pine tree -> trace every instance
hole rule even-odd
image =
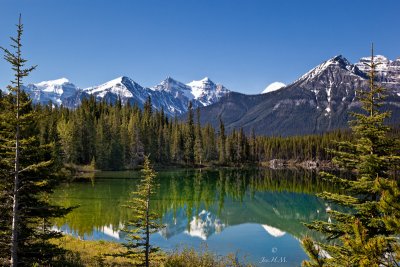
[[[106,119],[102,114],[97,122],[96,131],[95,149],[96,151],[95,162],[96,160],[96,168],[101,169],[109,169],[111,154],[111,140],[112,138],[109,124],[108,124]]]
[[[194,124],[193,115],[192,102],[189,102],[188,109],[187,127],[185,137],[185,149],[184,151],[186,163],[188,165],[194,165],[194,159],[195,161],[194,152],[195,131]]]
[[[178,124],[177,119],[176,117],[173,126],[172,131],[172,135],[171,140],[172,138],[171,153],[171,157],[175,162],[180,163],[182,159],[183,150],[182,147],[182,136],[181,125]]]
[[[150,235],[158,231],[164,226],[158,222],[162,218],[150,209],[151,197],[155,192],[156,185],[155,182],[156,172],[151,168],[149,157],[146,155],[142,172],[142,179],[137,187],[137,191],[132,193],[132,197],[129,201],[126,207],[132,210],[134,215],[132,220],[128,221],[123,231],[127,232],[127,239],[128,243],[124,245],[127,249],[127,252],[117,255],[125,257],[132,258],[139,262],[139,266],[144,266],[148,267],[150,262],[150,256],[159,251],[158,247],[151,245],[150,240]]]
[[[143,161],[143,157],[144,153],[143,145],[141,140],[139,132],[140,132],[139,127],[140,123],[139,122],[139,112],[135,112],[131,117],[129,121],[128,127],[129,145],[129,162],[128,166],[132,168],[132,167],[136,167],[139,163]]]
[[[123,149],[121,143],[121,136],[120,132],[121,128],[121,120],[120,116],[121,114],[120,110],[121,110],[119,106],[117,105],[112,114],[111,117],[112,122],[111,123],[111,131],[112,139],[111,137],[110,156],[110,168],[113,170],[119,170],[123,168],[124,158],[123,159],[124,155]]]
[[[311,246],[309,240],[303,240],[304,247],[309,255],[313,255],[312,260],[320,259],[321,265],[314,265],[309,261],[304,262],[303,266],[396,266],[395,249],[399,244],[396,237],[399,233],[399,229],[390,227],[390,216],[397,214],[386,207],[381,203],[386,199],[390,203],[398,203],[392,199],[398,187],[397,183],[393,179],[390,170],[392,166],[398,165],[395,142],[387,136],[389,129],[384,123],[385,119],[389,117],[390,113],[380,111],[385,92],[383,88],[376,85],[374,75],[376,65],[372,48],[371,62],[368,66],[370,70],[369,91],[358,91],[360,101],[362,105],[363,112],[351,114],[356,118],[350,122],[354,137],[354,141],[339,142],[339,150],[333,152],[335,156],[334,160],[341,168],[353,172],[357,178],[353,180],[345,179],[329,173],[321,173],[324,178],[335,182],[345,193],[333,193],[325,192],[319,195],[329,201],[345,207],[347,212],[335,210],[330,211],[333,223],[317,221],[307,226],[324,234],[331,243],[320,243],[314,242]],[[325,251],[325,256],[313,251],[314,245]],[[388,188],[392,188],[393,194],[389,194]],[[326,257],[327,252],[331,258]]]
[[[196,131],[194,149],[195,159],[196,163],[201,165],[203,160],[203,141],[202,130],[200,122],[200,111],[198,107],[196,112],[197,114],[197,118]]]
[[[216,139],[215,132],[214,128],[209,124],[208,123],[205,127],[203,136],[204,140],[203,145],[204,146],[203,153],[204,157],[204,161],[210,162],[217,159],[218,158],[216,141],[214,140]]]
[[[250,155],[250,159],[253,163],[254,162],[258,160],[257,155],[257,142],[255,133],[254,128],[251,131],[250,143],[249,145]]]
[[[219,132],[219,138],[218,142],[219,150],[219,160],[220,164],[225,164],[226,160],[226,150],[225,152],[226,146],[226,142],[225,129],[223,121],[222,121],[220,117]]]
[[[314,244],[313,240],[309,237],[305,237],[302,241],[302,244],[309,258],[309,261],[304,261],[302,265],[305,267],[323,267],[326,261],[326,259],[325,258],[321,256],[322,252],[318,245]]]
[[[8,89],[10,93],[5,97],[1,99],[0,128],[0,179],[2,187],[0,192],[2,201],[0,227],[2,256],[10,258],[9,265],[14,266],[20,265],[29,266],[35,263],[47,265],[51,262],[53,257],[62,252],[56,247],[47,241],[61,234],[50,230],[49,220],[66,214],[70,210],[51,205],[46,199],[46,195],[50,194],[59,181],[57,176],[59,164],[54,161],[53,156],[54,146],[58,145],[54,139],[50,144],[42,140],[42,145],[39,139],[40,133],[38,127],[39,115],[33,108],[30,100],[22,90],[22,81],[35,67],[24,68],[26,60],[22,58],[21,43],[23,28],[20,17],[17,27],[17,38],[11,37],[13,52],[5,48],[1,48],[5,54],[4,59],[10,63],[14,74],[14,79]]]
[[[60,142],[61,144],[63,157],[65,161],[69,163],[72,162],[73,147],[72,146],[72,122],[67,120],[64,116],[63,114],[58,120],[56,128],[57,128],[57,133],[60,138]]]

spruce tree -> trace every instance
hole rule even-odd
[[[151,211],[150,205],[151,197],[155,192],[156,185],[155,182],[156,172],[151,168],[149,157],[146,155],[142,172],[142,179],[137,187],[137,191],[132,193],[132,197],[125,206],[133,211],[133,218],[127,222],[123,231],[127,232],[127,244],[124,244],[128,251],[117,256],[121,256],[131,258],[139,262],[138,266],[144,266],[148,267],[150,262],[150,256],[153,255],[159,251],[158,247],[151,245],[150,240],[150,235],[158,231],[164,226],[159,223],[160,217],[157,213]]]
[[[201,165],[203,160],[203,141],[202,130],[200,122],[200,111],[198,107],[196,111],[197,115],[197,118],[196,131],[194,149],[195,159],[196,163]]]
[[[189,102],[188,108],[187,127],[185,137],[184,153],[187,165],[194,165],[195,156],[194,152],[195,132],[195,128],[194,126],[192,102]]]
[[[3,264],[14,266],[20,265],[29,266],[34,264],[47,265],[51,263],[54,256],[62,252],[55,246],[49,243],[49,239],[60,236],[60,234],[50,230],[50,219],[66,214],[68,210],[50,204],[46,199],[46,195],[50,194],[59,181],[57,175],[59,166],[53,158],[56,138],[49,143],[39,140],[40,132],[37,125],[39,120],[38,112],[33,109],[30,98],[22,91],[23,80],[36,66],[25,68],[26,60],[22,58],[21,43],[23,28],[20,17],[17,27],[17,36],[12,38],[11,51],[5,48],[1,48],[5,54],[4,59],[10,63],[15,76],[8,88],[9,93],[1,99],[0,118],[0,182],[1,186],[0,197],[2,201],[0,227],[0,244],[3,257],[8,258],[8,262],[3,258]]]
[[[171,140],[172,138],[171,145],[171,157],[175,162],[180,163],[182,159],[183,150],[182,147],[183,147],[182,144],[182,133],[181,128],[182,128],[180,124],[178,124],[178,120],[175,116],[174,123],[172,129],[172,133]]]
[[[219,129],[219,139],[218,143],[219,153],[219,160],[220,164],[225,164],[226,160],[226,150],[225,152],[226,146],[226,140],[224,123],[223,122],[220,117],[219,122],[220,120]]]
[[[139,129],[140,121],[138,112],[135,114],[131,115],[128,126],[129,146],[128,148],[129,152],[129,163],[128,165],[130,168],[135,167],[142,161],[144,151],[141,139],[139,135],[140,130]]]
[[[251,161],[253,162],[257,161],[257,142],[255,133],[254,128],[251,131],[251,136],[249,142],[249,148],[250,152],[249,155]]]
[[[362,113],[352,113],[355,119],[351,123],[351,127],[354,137],[353,141],[339,142],[339,150],[331,152],[335,155],[334,162],[341,168],[354,173],[356,177],[352,180],[339,177],[330,173],[321,173],[324,178],[333,181],[342,189],[344,193],[334,193],[324,192],[319,196],[345,208],[344,211],[334,210],[329,211],[333,222],[316,221],[306,226],[321,233],[331,242],[313,242],[308,239],[303,239],[303,245],[311,260],[303,262],[303,266],[396,266],[395,250],[398,245],[398,239],[399,229],[392,223],[398,214],[383,204],[385,200],[389,203],[398,204],[398,199],[394,202],[393,197],[398,195],[398,185],[391,174],[391,168],[398,164],[395,141],[387,136],[389,129],[383,122],[390,116],[390,112],[382,112],[380,108],[382,106],[385,94],[385,89],[376,85],[375,78],[376,65],[372,48],[369,77],[369,91],[358,91],[359,99],[362,105]]]

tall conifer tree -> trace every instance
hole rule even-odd
[[[335,210],[330,211],[332,222],[317,221],[307,226],[324,234],[331,243],[316,243],[307,238],[303,240],[303,245],[311,260],[303,262],[303,266],[393,266],[397,265],[394,255],[398,242],[396,237],[399,233],[399,229],[389,227],[388,215],[395,213],[383,208],[382,201],[387,195],[389,202],[393,201],[385,191],[385,185],[392,185],[395,189],[399,187],[391,175],[391,167],[398,163],[398,158],[395,154],[396,148],[394,140],[387,137],[389,129],[384,123],[385,119],[389,117],[389,113],[380,111],[386,90],[376,85],[375,74],[376,64],[372,48],[371,62],[367,65],[370,69],[369,90],[365,91],[358,91],[359,99],[362,104],[363,112],[351,114],[356,118],[350,123],[354,136],[354,141],[339,142],[339,150],[333,152],[335,156],[334,161],[342,168],[355,174],[356,178],[352,180],[342,178],[330,173],[321,173],[324,178],[334,181],[345,193],[333,193],[325,192],[319,195],[329,201],[345,207],[347,212]]]
[[[220,120],[219,129],[219,138],[218,142],[219,152],[219,160],[220,164],[225,164],[226,162],[226,150],[225,152],[226,146],[226,140],[225,129],[223,121],[222,121],[220,117],[219,122]]]
[[[34,263],[47,265],[52,261],[52,257],[62,251],[55,246],[50,244],[48,240],[60,235],[49,229],[49,219],[64,215],[68,210],[52,205],[43,197],[50,193],[59,180],[57,176],[59,164],[54,161],[53,154],[56,139],[50,143],[40,142],[39,137],[40,132],[37,125],[39,119],[38,113],[33,110],[31,101],[22,90],[23,80],[35,67],[24,68],[27,60],[22,58],[21,43],[23,28],[20,17],[17,27],[17,34],[16,38],[11,37],[12,42],[11,46],[12,50],[2,48],[5,54],[4,59],[10,63],[14,74],[14,79],[8,87],[9,94],[1,99],[0,128],[0,170],[1,197],[2,202],[0,226],[1,240],[1,252],[10,251],[1,256],[9,256],[11,266],[23,265],[30,266]]]
[[[187,128],[185,138],[185,150],[184,152],[187,166],[188,165],[194,165],[195,156],[194,153],[195,132],[194,121],[193,117],[194,117],[193,113],[192,102],[189,102],[188,109]]]
[[[196,163],[201,165],[203,160],[203,141],[202,130],[200,122],[200,111],[198,107],[196,111],[197,116],[196,131],[194,149],[194,151]]]
[[[148,267],[150,263],[150,256],[159,251],[158,247],[151,245],[150,240],[150,235],[158,231],[164,226],[159,223],[160,216],[154,212],[151,211],[150,207],[151,197],[155,192],[156,185],[155,182],[156,173],[152,168],[148,157],[146,155],[142,172],[142,179],[137,187],[137,191],[133,193],[132,199],[128,202],[127,207],[132,210],[134,214],[133,219],[127,223],[123,231],[127,232],[127,239],[128,243],[124,246],[127,248],[127,252],[117,256],[122,256],[134,259],[139,262],[139,266],[144,266]]]

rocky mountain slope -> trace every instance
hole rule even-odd
[[[356,97],[356,90],[361,89],[366,90],[368,86],[368,68],[363,64],[370,62],[369,58],[362,58],[359,63],[352,64],[342,56],[337,56],[324,62],[308,72],[291,84],[279,90],[260,95],[246,95],[230,92],[217,103],[201,109],[202,124],[209,123],[218,128],[219,118],[223,121],[227,130],[243,127],[245,131],[250,132],[253,128],[257,134],[270,135],[293,135],[319,133],[348,126],[349,111],[356,111],[360,109],[360,105]],[[383,62],[377,69],[377,81],[390,90],[384,108],[392,111],[391,123],[400,123],[400,59],[391,61],[382,56],[377,56],[374,61]]]

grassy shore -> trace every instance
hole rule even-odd
[[[102,267],[103,266],[135,266],[135,260],[122,257],[111,256],[126,251],[125,247],[119,243],[103,241],[91,241],[83,240],[67,235],[59,239],[52,242],[67,250],[65,266],[77,267],[84,266]],[[218,256],[206,248],[196,251],[193,249],[186,248],[181,250],[176,250],[170,253],[161,253],[154,257],[151,266],[164,267],[184,267],[188,266],[203,267],[222,267],[229,266],[233,267],[252,266],[247,264],[238,263],[234,255],[222,256]]]

